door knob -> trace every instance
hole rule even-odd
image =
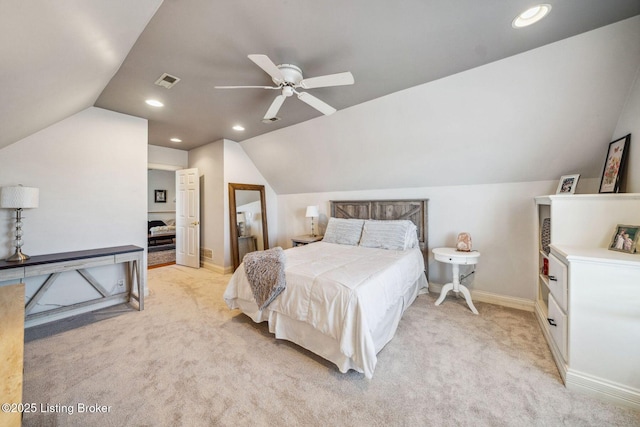
[[[194,226],[199,225],[199,221],[194,221],[196,222],[192,222],[191,226],[192,224]]]

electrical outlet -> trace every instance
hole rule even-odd
[[[124,287],[124,279],[118,279],[117,284],[118,287]]]

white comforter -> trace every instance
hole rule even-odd
[[[371,377],[375,366],[376,351],[371,332],[378,327],[390,308],[396,306],[424,272],[423,254],[417,249],[395,251],[319,242],[286,250],[286,289],[262,312],[246,313],[256,322],[268,320],[268,311],[273,311],[310,325],[322,333],[333,338],[339,344],[340,352],[353,360],[360,367],[367,377]],[[224,299],[230,308],[239,308],[238,300],[252,301],[253,297],[242,264],[235,272],[226,289]]]

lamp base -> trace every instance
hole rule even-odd
[[[22,253],[20,248],[17,248],[15,253],[11,256],[9,258],[5,259],[5,261],[10,262],[21,262],[30,259],[30,256],[27,255]]]

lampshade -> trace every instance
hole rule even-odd
[[[39,204],[39,188],[16,186],[9,186],[0,188],[0,207],[5,208],[20,209],[37,208]]]
[[[306,217],[319,217],[319,213],[318,208],[317,206],[308,206],[306,210]]]
[[[237,223],[244,223],[246,220],[245,213],[243,212],[238,212],[237,215]]]

